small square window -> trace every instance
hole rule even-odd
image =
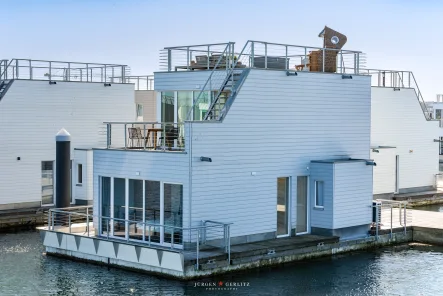
[[[77,174],[78,178],[77,180],[77,184],[82,184],[82,164],[78,164],[77,167]]]
[[[322,181],[315,181],[315,207],[324,207],[324,182]]]

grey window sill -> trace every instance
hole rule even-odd
[[[312,209],[319,211],[324,211],[324,207],[315,207]]]

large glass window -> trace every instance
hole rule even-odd
[[[164,225],[168,226],[181,227],[183,226],[182,221],[183,194],[183,186],[179,184],[164,184]],[[182,244],[182,233],[181,229],[177,228],[169,227],[165,227],[165,238],[165,242],[172,243],[172,237],[174,237],[173,244]]]
[[[162,122],[173,123],[174,121],[174,92],[162,92],[161,95],[161,120]]]
[[[187,116],[191,110],[193,103],[193,92],[189,91],[179,91],[177,94],[177,106],[178,104],[177,113],[178,111],[177,118],[177,122],[180,123],[185,122],[183,121],[188,120]]]
[[[125,210],[125,179],[121,178],[114,178],[114,210],[113,208],[114,214],[114,218],[119,220],[114,220],[114,236],[125,237]]]
[[[128,220],[130,220],[129,227],[129,237],[132,239],[142,239],[143,225],[141,222],[143,221],[143,180],[136,180],[130,179],[129,182],[128,214],[129,214]]]
[[[436,119],[441,119],[442,115],[441,113],[443,113],[441,111],[443,110],[440,109],[436,109]]]
[[[160,181],[145,181],[145,218],[147,224],[156,224],[156,225],[160,224],[160,216],[161,216],[160,212],[161,208],[160,207],[161,202]],[[156,242],[160,242],[160,227],[152,227],[146,229],[146,236],[148,236],[149,229],[151,236],[151,241]]]
[[[104,235],[108,235],[110,231],[111,227],[110,219],[111,215],[111,184],[110,177],[102,177],[101,180],[101,216],[107,218],[102,218],[101,227],[102,231],[100,232]]]
[[[210,105],[209,92],[203,92],[198,91],[194,92],[194,102],[195,100],[194,109],[194,120],[199,121],[203,120],[207,112]]]
[[[41,165],[42,183],[42,203],[43,205],[47,205],[54,204],[54,196],[53,175],[54,171],[53,169],[54,165],[54,161],[42,161]]]

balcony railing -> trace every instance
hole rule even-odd
[[[73,207],[54,209],[49,209],[48,216],[48,221],[46,230],[51,231],[89,237],[96,237],[104,239],[120,240],[137,244],[144,244],[149,247],[168,248],[179,252],[185,254],[187,259],[192,259],[196,260],[196,269],[199,269],[199,265],[200,253],[205,250],[221,252],[227,255],[228,262],[230,262],[230,256],[231,240],[230,229],[231,223],[225,223],[209,220],[200,222],[200,226],[192,227],[183,227],[178,225],[182,222],[160,224],[156,220],[152,220],[147,213],[142,214],[138,219],[124,219],[97,215],[93,215],[93,210],[92,206],[85,206],[83,207]],[[98,228],[94,229],[95,224]]]
[[[133,83],[135,86],[135,90],[141,90],[139,91],[148,90],[154,90],[154,76],[152,75],[142,75],[134,76],[136,75],[132,75],[130,76],[126,76],[123,78],[119,76],[113,77],[112,77],[114,81],[117,81],[117,83]]]
[[[168,47],[161,51],[160,58],[162,71],[182,71],[205,70],[214,69],[217,63],[217,69],[238,68],[250,68],[304,71],[338,73],[352,73],[357,74],[360,69],[364,67],[366,61],[365,56],[362,52],[358,51],[328,48],[283,44],[249,40],[244,47],[241,54],[235,51],[233,42],[213,44],[183,46],[175,47]],[[222,56],[222,60],[220,63],[220,56]],[[229,50],[225,51],[228,45]]]
[[[185,151],[185,131],[183,123],[169,123],[147,122],[103,122],[106,126],[106,145],[107,149],[126,149],[152,151],[175,152],[181,152]]]
[[[126,83],[126,79],[120,79],[120,81],[114,80],[116,76],[124,78],[129,72],[129,67],[125,65],[91,63],[54,61],[38,60],[24,59],[14,59],[10,60],[0,60],[0,80],[20,79],[31,80],[65,81],[86,82],[119,83]]]

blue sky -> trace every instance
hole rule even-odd
[[[131,66],[132,74],[149,74],[159,69],[159,49],[168,46],[235,41],[240,49],[246,40],[250,39],[289,44],[321,46],[321,41],[317,36],[320,30],[326,25],[347,35],[348,39],[345,49],[360,50],[367,54],[368,61],[367,66],[371,68],[410,70],[414,72],[426,100],[433,100],[436,93],[442,93],[443,39],[441,34],[443,7],[443,1],[431,0],[420,0],[322,1],[276,0],[272,1],[250,0],[237,1],[227,0],[220,1],[210,0],[66,0],[0,0],[1,13],[0,24],[2,38],[0,42],[0,58],[25,58],[127,64]]]

